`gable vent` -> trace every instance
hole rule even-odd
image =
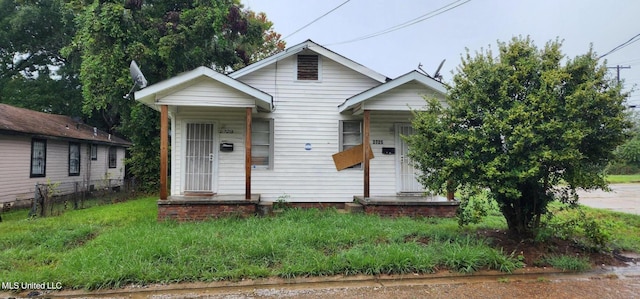
[[[297,80],[318,80],[319,78],[318,73],[319,69],[318,67],[319,63],[319,59],[317,55],[297,55]]]

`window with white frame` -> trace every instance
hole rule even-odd
[[[31,154],[30,177],[46,177],[46,139],[37,139],[32,139]]]
[[[259,169],[271,169],[273,166],[273,119],[252,119],[251,134],[251,160],[252,168]]]
[[[71,142],[73,143],[69,143],[69,153],[68,172],[69,176],[79,176],[80,174],[80,145],[79,143],[75,143]]]
[[[91,147],[91,160],[97,160],[98,145],[94,144],[91,144],[90,149]]]
[[[340,122],[340,151],[344,151],[356,146],[362,144],[362,120],[345,120]],[[349,168],[361,168],[361,164],[357,164]]]

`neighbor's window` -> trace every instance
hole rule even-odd
[[[115,147],[109,147],[108,154],[108,167],[111,168],[116,168],[117,166],[117,148]]]
[[[319,80],[319,55],[297,55],[297,80],[308,80],[315,81]]]
[[[69,143],[69,160],[68,164],[69,166],[68,170],[69,176],[79,176],[80,174],[80,144],[78,143]]]
[[[91,147],[91,160],[97,160],[98,145],[94,144],[92,144]]]
[[[251,137],[251,155],[252,167],[258,169],[271,169],[273,165],[273,119],[256,119],[252,120]]]
[[[344,151],[358,145],[362,144],[362,120],[356,120],[354,121],[340,121],[340,151]],[[361,164],[357,164],[349,168],[361,168]]]
[[[36,139],[32,139],[31,154],[31,164],[30,177],[46,177],[46,140],[42,139]]]

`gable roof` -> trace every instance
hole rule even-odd
[[[254,63],[234,72],[229,74],[230,77],[236,79],[263,68],[276,62],[306,50],[312,51],[320,55],[328,58],[340,64],[377,81],[383,83],[390,79],[385,76],[380,74],[360,64],[326,48],[310,40],[306,41],[259,61]]]
[[[345,100],[345,102],[338,106],[340,112],[351,109],[363,102],[373,97],[381,94],[397,87],[413,81],[420,83],[429,88],[443,95],[446,95],[446,90],[443,84],[426,75],[414,70],[397,78],[372,88]]]
[[[156,95],[170,91],[170,90],[179,88],[182,86],[186,87],[189,83],[198,78],[203,77],[209,78],[232,88],[250,96],[256,99],[256,105],[268,111],[273,110],[273,103],[272,96],[264,92],[228,76],[217,72],[210,68],[202,66],[193,70],[179,74],[171,78],[152,85],[135,92],[135,99],[153,108],[157,108],[154,104],[156,100]]]
[[[12,134],[25,134],[29,135],[86,141],[90,142],[123,146],[131,146],[130,142],[102,131],[96,130],[94,135],[94,127],[79,122],[68,116],[45,113],[12,106],[5,104],[0,104],[0,132]]]

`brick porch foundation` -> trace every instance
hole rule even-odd
[[[248,201],[242,199],[223,197],[187,197],[176,197],[158,201],[158,220],[191,221],[201,221],[213,218],[230,217],[237,217],[264,216],[273,215],[273,202],[260,202],[259,196],[255,196]],[[287,207],[304,209],[311,208],[323,209],[328,208],[333,208],[353,213],[362,213],[393,217],[455,217],[459,201],[426,201],[419,198],[405,198],[401,200],[379,199],[366,199],[355,197],[354,203],[344,203],[310,202],[302,203],[290,202],[286,203]]]
[[[230,217],[247,217],[256,215],[259,196],[257,196],[248,201],[241,199],[218,199],[210,197],[195,198],[183,197],[158,201],[158,221],[168,220],[183,221],[201,221],[213,218]]]
[[[459,201],[432,201],[420,200],[423,198],[417,198],[413,199],[410,197],[399,200],[368,199],[366,200],[360,197],[356,197],[355,201],[362,205],[364,213],[390,217],[400,217],[404,216],[411,217],[455,217],[459,205]]]

